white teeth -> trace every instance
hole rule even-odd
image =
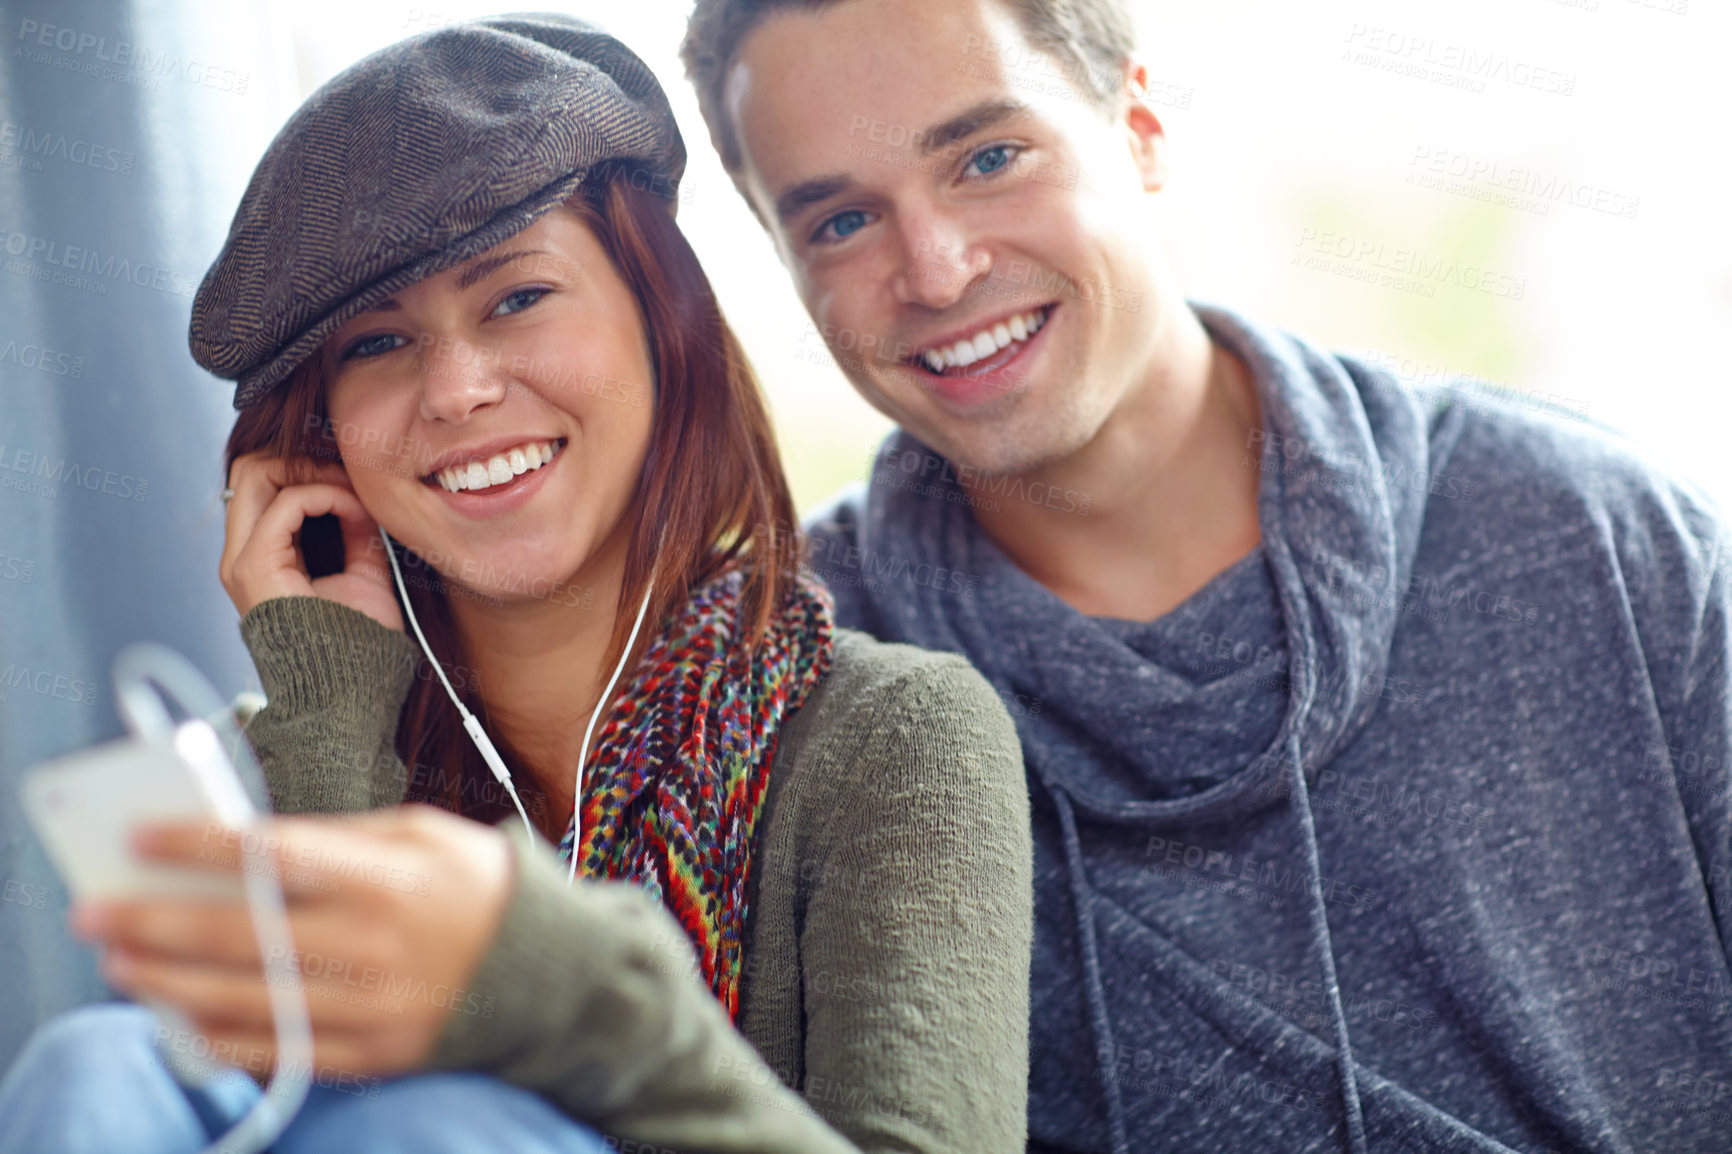
[[[476,491],[504,483],[525,472],[534,470],[552,460],[557,451],[556,441],[526,443],[490,457],[485,461],[475,461],[441,470],[434,476],[440,486],[450,492]]]
[[[1035,310],[1006,319],[966,339],[960,340],[948,346],[925,350],[919,355],[922,362],[932,373],[941,373],[950,368],[967,366],[987,358],[1017,342],[1024,341],[1037,334],[1044,325],[1046,318],[1041,310]]]

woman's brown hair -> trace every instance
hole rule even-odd
[[[566,202],[593,231],[638,301],[655,370],[652,429],[646,459],[627,513],[634,521],[605,669],[619,661],[653,570],[655,587],[632,660],[639,658],[666,615],[682,606],[690,590],[736,560],[744,562],[743,642],[754,646],[791,589],[798,553],[793,504],[758,383],[734,335],[722,317],[712,287],[661,196],[617,170],[597,182],[587,183]],[[400,714],[395,746],[409,773],[408,800],[424,800],[480,821],[494,822],[514,809],[469,739],[424,655],[417,655],[416,677]],[[226,446],[225,476],[236,457],[259,451],[285,459],[290,484],[310,482],[315,460],[339,461],[339,443],[328,418],[317,352],[281,386],[239,414]],[[447,673],[467,667],[449,606],[449,587],[430,564],[399,543],[396,549],[414,614]],[[482,687],[454,676],[452,688],[485,725],[488,719]],[[546,804],[541,790],[519,774],[518,789],[531,814]],[[495,734],[496,745],[508,764],[522,760]]]

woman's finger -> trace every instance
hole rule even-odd
[[[181,957],[168,957],[125,949],[111,949],[105,952],[100,968],[108,983],[136,998],[155,998],[168,1003],[195,1018],[211,1018],[252,1026],[269,1025],[271,1018],[268,990],[262,971],[190,961]]]
[[[426,839],[428,826],[462,821],[433,807],[419,804],[352,813],[316,816],[277,816],[241,831],[212,822],[188,821],[143,823],[132,832],[132,845],[139,856],[153,862],[235,871],[244,870],[247,851],[263,854],[283,879],[285,893],[309,899],[367,892],[368,887],[403,893],[418,893],[425,876],[414,868],[422,863],[415,850]]]
[[[131,831],[131,848],[138,858],[155,863],[235,874],[258,870],[278,880],[289,903],[301,904],[337,888],[282,852],[281,818],[274,818],[240,830],[214,821],[157,822],[142,823]]]
[[[281,868],[303,871],[297,883],[309,896],[323,895],[328,902],[344,901],[359,895],[368,906],[376,904],[375,898],[390,893],[424,893],[428,879],[416,854],[402,844],[418,828],[419,810],[432,807],[388,807],[373,811],[313,817],[276,817],[261,836],[271,842]]]
[[[438,1025],[451,1012],[474,1012],[449,1000],[449,991],[426,989],[427,985],[309,952],[299,955],[306,963],[301,979],[314,1039],[315,1061],[360,1073],[386,1076],[405,1072],[422,1063],[438,1034]],[[268,979],[263,973],[113,952],[104,959],[103,972],[111,984],[134,997],[155,999],[175,1006],[212,1045],[212,1057],[238,1064],[242,1056],[252,1057],[254,1073],[274,1049],[274,1029]],[[430,1032],[419,1019],[430,1017],[435,1026]],[[184,1046],[193,1039],[177,1039]]]
[[[226,511],[225,542],[219,569],[220,582],[243,617],[262,601],[285,596],[315,596],[338,602],[374,618],[388,628],[402,631],[403,624],[376,524],[356,495],[348,471],[340,464],[299,458],[294,462],[251,454],[236,459],[231,470],[231,488],[237,490]],[[312,578],[299,538],[307,518],[328,514],[337,516],[344,543],[343,571]]]
[[[270,557],[275,559],[260,566],[267,572],[291,563],[305,572],[293,539],[307,518],[333,513],[342,521],[371,526],[373,521],[351,489],[327,483],[292,486],[279,490],[253,525],[252,533],[237,559],[238,567],[245,565],[249,553],[258,558]],[[289,550],[292,562],[282,553]]]
[[[107,902],[96,908],[82,903],[74,912],[73,923],[82,936],[127,953],[202,961],[214,965],[258,967],[261,963],[248,906],[243,901],[183,898]]]
[[[336,485],[322,483],[281,488],[252,525],[249,535],[232,560],[225,584],[243,617],[257,603],[278,596],[315,594],[298,542],[298,535],[307,518],[333,513],[342,520],[372,523],[352,490]]]
[[[273,1030],[220,1021],[193,1019],[193,1032],[178,1031],[158,1044],[201,1058],[209,1059],[244,1070],[263,1086],[286,1072],[278,1068],[277,1042]],[[351,1064],[363,1050],[353,1033],[327,1033],[323,1036],[315,1034],[311,1068],[299,1063],[293,1071],[321,1088],[361,1096],[376,1096],[382,1081],[380,1073],[362,1071]]]
[[[224,1029],[238,1033],[269,1033],[273,1028],[270,976],[260,968],[232,967],[126,950],[110,950],[103,956],[102,971],[106,981],[132,996],[154,998],[171,1004],[196,1021],[221,1023]],[[366,987],[377,983],[377,978],[344,962],[312,955],[315,964],[300,979],[315,1035],[377,1029],[382,1020],[395,1013],[395,1002]]]
[[[262,1085],[287,1072],[278,1067],[277,1039],[272,1023],[237,1022],[188,1015],[192,1030],[157,1031],[160,1048],[242,1069]],[[315,1031],[311,1067],[297,1063],[294,1072],[323,1088],[359,1095],[376,1096],[382,1075],[406,1072],[407,1067],[379,1071],[360,1069],[357,1059],[367,1051],[364,1032],[328,1028]]]
[[[376,579],[389,587],[393,581],[389,560],[385,552],[385,543],[379,532],[379,526],[370,516],[364,520],[340,519],[345,559],[344,572]]]
[[[225,509],[225,543],[219,570],[225,579],[234,562],[249,540],[260,518],[282,489],[289,487],[288,464],[284,459],[253,452],[236,459],[230,470],[228,487],[235,492]],[[336,485],[352,491],[346,471],[337,463],[308,460],[302,467],[310,469],[314,482]]]
[[[257,454],[249,454],[236,460],[230,467],[228,487],[233,494],[225,507],[225,538],[219,566],[219,574],[226,587],[230,582],[234,561],[250,537],[253,525],[285,482],[282,462],[276,459],[262,458]]]
[[[393,1039],[380,1040],[376,1032],[327,1030],[315,1033],[311,1069],[297,1066],[297,1071],[322,1088],[362,1096],[377,1096],[382,1079],[410,1072],[417,1064],[400,1057],[404,1048]],[[243,1069],[262,1083],[283,1073],[277,1069],[277,1044],[273,1032],[216,1021],[194,1022],[198,1033],[205,1041],[196,1043],[198,1052]]]

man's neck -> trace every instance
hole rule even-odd
[[[1254,548],[1260,539],[1257,505],[1259,471],[1245,463],[1249,433],[1260,426],[1260,408],[1249,370],[1237,357],[1213,343],[1194,313],[1182,303],[1140,386],[1129,392],[1091,440],[1078,451],[1023,478],[1086,497],[1087,513],[1049,508],[1031,501],[980,502],[975,515],[986,532],[1017,564],[1066,603],[1085,614],[1148,621],[1169,612]]]

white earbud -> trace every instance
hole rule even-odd
[[[477,718],[469,712],[455,694],[438,661],[431,652],[412,609],[389,535],[381,525],[380,531],[406,614],[422,649],[461,716],[463,725],[496,779],[504,786],[517,808],[527,830],[533,839],[535,831],[519,798],[507,768]],[[623,653],[588,722],[580,750],[573,810],[574,840],[567,885],[574,881],[577,858],[582,844],[581,810],[586,774],[587,751],[597,720],[622,672],[635,643],[654,589],[653,577],[647,589]]]

